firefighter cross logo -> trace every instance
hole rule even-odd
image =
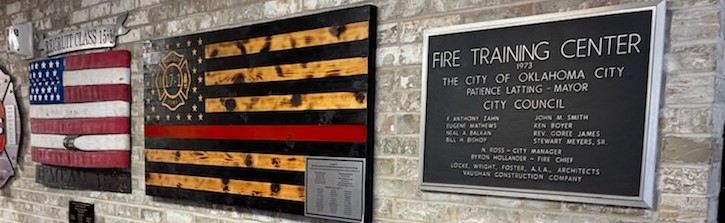
[[[177,109],[185,104],[189,97],[189,91],[191,83],[191,75],[189,71],[188,63],[184,56],[184,55],[171,51],[161,59],[160,67],[155,83],[158,94],[158,99],[162,105],[171,111],[176,111]]]

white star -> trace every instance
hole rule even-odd
[[[31,94],[36,94],[37,90],[36,88],[31,88]]]
[[[55,67],[59,68],[59,63],[57,59],[55,62]]]
[[[60,98],[59,94],[57,94],[55,95],[56,99],[55,100],[59,101],[60,99]]]
[[[43,100],[46,100],[47,102],[48,98],[48,95],[46,94],[47,95],[43,95]]]
[[[47,79],[50,75],[50,72],[48,71],[45,72],[45,76]]]
[[[31,101],[34,101],[35,99],[35,95],[31,95],[30,98]]]
[[[57,92],[57,86],[54,86],[53,88],[53,92]]]
[[[41,88],[41,93],[44,94],[45,94],[45,88]]]
[[[58,76],[57,75],[57,70],[53,70],[53,72],[52,72],[54,77]]]
[[[49,68],[53,68],[54,66],[54,64],[51,60],[48,65],[49,65]]]
[[[46,63],[44,60],[41,64],[41,68],[44,69],[45,69],[46,65]]]
[[[46,91],[49,93],[50,93],[52,88],[49,86],[48,86]]]

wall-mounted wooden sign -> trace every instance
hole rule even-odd
[[[131,98],[130,75],[130,51],[111,51],[105,52],[46,59],[29,63],[30,90],[31,142],[33,160],[44,165],[37,168],[36,181],[45,185],[67,188],[127,192],[131,192],[129,167],[130,159],[130,110],[129,103]],[[91,181],[94,179],[116,179],[103,182]]]
[[[0,100],[0,188],[2,188],[15,173],[18,165],[17,161],[22,130],[21,125],[20,113],[18,109],[18,105],[15,92],[14,85],[10,76],[4,73],[0,69],[0,88],[4,96]]]
[[[659,106],[665,7],[663,2],[610,7],[434,29],[425,34],[425,58],[423,68],[425,75],[423,134],[421,143],[424,147],[422,170],[422,188],[428,190],[472,193],[645,207],[653,206]]]
[[[110,48],[115,46],[117,37],[128,33],[130,31],[122,24],[126,21],[128,13],[124,13],[116,18],[116,24],[112,25],[104,25],[73,30],[61,33],[53,36],[45,37],[40,45],[48,56],[52,56],[76,51],[100,48]]]
[[[149,195],[241,206],[300,214],[304,213],[305,198],[305,161],[308,156],[363,158],[367,160],[365,182],[364,219],[369,220],[371,215],[372,152],[374,56],[376,36],[375,6],[363,6],[354,8],[242,27],[147,42],[144,56],[146,192]]]

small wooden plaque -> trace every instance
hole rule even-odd
[[[74,201],[69,201],[69,223],[94,223],[95,219],[94,204],[80,202]]]

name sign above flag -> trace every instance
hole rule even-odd
[[[125,35],[129,30],[125,27],[123,25],[127,17],[127,13],[117,16],[116,25],[103,25],[70,31],[48,37],[43,39],[41,46],[45,51],[48,56],[52,56],[75,51],[98,48],[109,48],[115,46],[117,36]]]

